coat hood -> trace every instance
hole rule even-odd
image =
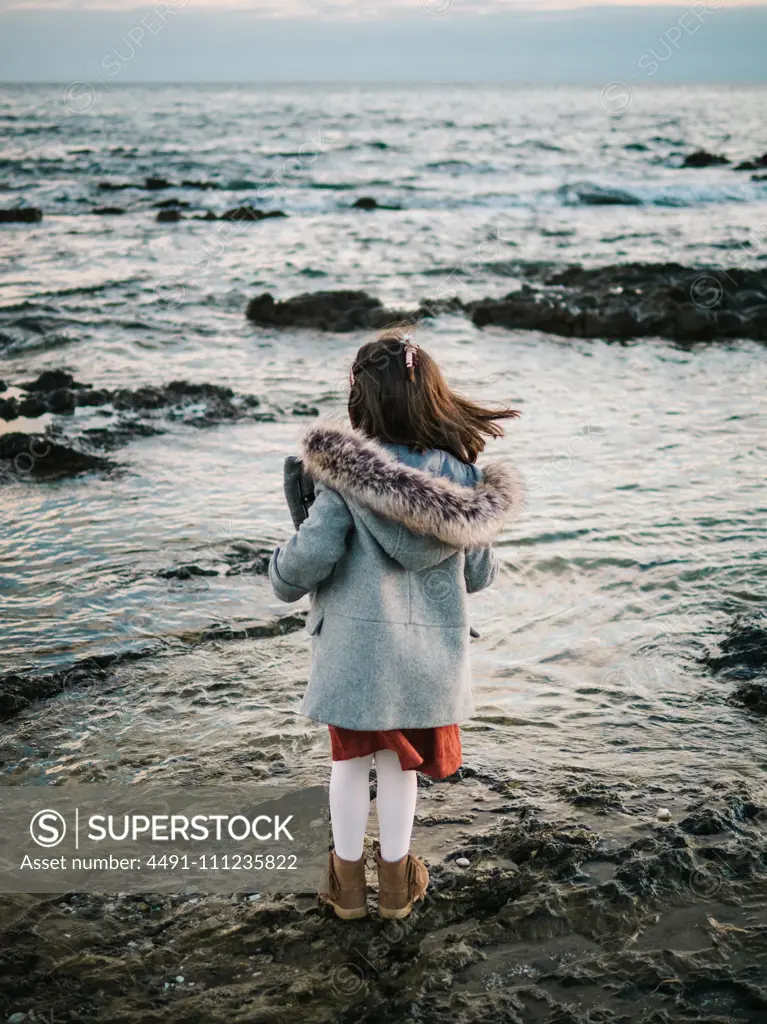
[[[302,458],[307,472],[317,480],[378,515],[401,524],[414,533],[431,537],[453,548],[479,548],[492,544],[505,525],[519,516],[524,505],[524,487],[521,476],[509,463],[501,461],[487,463],[476,486],[464,486],[445,476],[438,476],[401,462],[383,445],[350,426],[329,421],[313,423],[304,433],[301,440]]]

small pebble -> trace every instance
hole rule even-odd
[[[22,1012],[16,1012],[11,1015],[8,1019],[8,1024],[22,1024],[26,1019],[26,1014]]]
[[[658,820],[666,821],[671,819],[671,811],[667,808],[660,808],[657,813]]]
[[[252,902],[260,900],[260,894],[252,894],[247,897],[248,901]]]
[[[184,980],[184,976],[180,975],[176,976],[175,980],[177,984],[183,984]]]
[[[470,860],[464,857],[460,857],[455,860],[456,865],[462,868],[466,868],[470,866]]]

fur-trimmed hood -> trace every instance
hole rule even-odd
[[[479,548],[492,544],[505,525],[519,516],[524,505],[524,485],[518,472],[508,462],[494,461],[484,467],[481,480],[473,487],[462,485],[444,476],[437,476],[399,461],[381,444],[348,425],[325,420],[313,423],[304,433],[301,440],[302,459],[306,470],[312,477],[373,512],[403,525],[415,533],[432,537],[453,548]]]

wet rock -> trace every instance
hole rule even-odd
[[[66,387],[62,387],[49,392],[45,400],[48,411],[61,414],[66,413],[73,413],[77,403],[77,397],[75,391]]]
[[[714,268],[696,270],[675,264],[628,264],[623,266],[588,269],[573,267],[548,275],[535,288],[528,284],[500,299],[486,299],[468,303],[466,307],[477,327],[496,325],[514,329],[540,330],[565,336],[619,340],[654,336],[689,342],[741,337],[767,341],[767,271],[746,271],[737,269],[727,272]]]
[[[8,389],[8,385],[4,380],[0,379],[0,394],[1,394]]]
[[[167,222],[170,223],[181,221],[182,217],[181,210],[174,206],[173,208],[165,209],[159,211],[156,218],[157,221],[163,223]]]
[[[113,206],[100,206],[94,208],[92,212],[94,215],[107,216],[112,216],[123,215],[127,212],[124,208]]]
[[[11,397],[7,399],[0,399],[0,419],[7,421],[15,419],[20,415],[20,404],[17,398]]]
[[[222,554],[222,558],[229,566],[227,576],[249,574],[266,576],[268,572],[268,566],[272,553],[271,549],[257,547],[246,541],[237,541],[230,544]]]
[[[276,218],[280,218],[288,216],[282,211],[276,210],[265,211],[249,205],[245,205],[226,211],[219,219],[229,221],[260,221],[264,219]]]
[[[210,190],[217,189],[221,186],[211,181],[187,180],[182,180],[181,185],[185,188],[201,190]]]
[[[718,653],[708,652],[702,657],[701,662],[712,671],[728,678],[751,680],[763,674],[767,679],[767,626],[762,618],[752,619],[738,615],[732,620],[725,638],[718,644]]]
[[[642,205],[642,200],[634,194],[621,189],[605,187],[588,182],[582,182],[563,186],[557,191],[567,205],[605,206],[609,205],[632,206]]]
[[[76,408],[91,407],[100,409],[103,416],[118,414],[108,426],[91,426],[79,416],[75,422],[76,437],[65,437],[61,422],[48,429],[56,434],[48,439],[54,457],[37,466],[31,475],[42,479],[59,473],[58,468],[53,474],[47,467],[55,465],[61,468],[63,475],[87,470],[89,459],[93,468],[101,467],[97,453],[115,450],[135,438],[160,434],[173,422],[201,428],[228,422],[274,420],[274,412],[261,409],[261,401],[256,395],[236,394],[232,389],[218,385],[173,381],[164,385],[115,390],[97,389],[77,381],[67,370],[45,370],[37,379],[18,385],[27,393],[20,399],[0,399],[0,414],[38,416],[48,412],[60,415],[72,414]],[[68,467],[64,456],[64,448],[72,453]]]
[[[352,208],[366,211],[370,211],[379,209],[388,210],[397,210],[402,208],[395,205],[388,205],[379,203],[374,197],[364,196],[359,198],[352,204]]]
[[[101,191],[119,191],[136,187],[132,184],[128,182],[116,182],[102,181],[98,183],[97,189]]]
[[[72,374],[66,371],[59,369],[45,370],[34,380],[20,384],[19,387],[28,392],[47,392],[62,388],[85,387],[76,383]]]
[[[299,401],[294,403],[291,411],[293,415],[302,416],[319,416],[319,410],[317,407],[303,401]]]
[[[740,163],[734,168],[737,171],[756,171],[767,167],[767,153],[765,153],[760,156]]]
[[[18,409],[19,415],[26,418],[36,418],[45,414],[48,410],[46,403],[40,396],[34,395],[25,397],[19,404]]]
[[[385,310],[379,300],[363,291],[339,290],[302,294],[284,301],[275,301],[271,294],[265,293],[249,301],[245,315],[254,323],[270,326],[312,328],[317,330],[345,332],[361,329],[376,329],[402,318],[401,314]]]
[[[206,568],[195,563],[188,563],[174,566],[157,571],[156,575],[160,578],[172,580],[188,580],[200,577],[205,577],[218,576],[218,572],[214,569]]]
[[[143,186],[145,190],[152,191],[158,191],[173,187],[172,183],[161,177],[150,177],[146,178]]]
[[[625,836],[606,839],[593,832],[583,844],[571,822],[501,821],[473,838],[472,871],[458,871],[437,859],[429,863],[432,880],[425,900],[406,921],[387,923],[372,917],[349,926],[300,895],[266,896],[255,902],[218,897],[157,894],[150,898],[73,894],[63,901],[42,900],[0,920],[0,946],[5,952],[3,992],[8,1010],[35,1004],[56,1020],[107,1021],[124,1024],[150,1019],[174,1024],[230,1024],[235,1020],[348,1024],[410,1022],[422,1024],[556,1022],[560,1024],[723,1024],[724,1020],[761,1021],[767,1008],[763,979],[767,940],[760,913],[765,884],[764,838],[753,829],[738,846],[709,844],[666,827],[634,842]],[[604,884],[572,879],[566,864],[577,864],[607,844],[622,876]],[[534,851],[516,872],[492,865],[511,848]],[[184,990],[172,980],[179,975],[204,983],[205,993]],[[727,910],[712,917],[712,891]]]
[[[51,480],[111,468],[113,463],[99,455],[54,441],[43,435],[31,435],[20,431],[0,436],[0,482],[8,482],[30,478]]]
[[[767,715],[767,683],[752,682],[743,684],[735,689],[728,699],[729,703],[740,705],[757,714]]]
[[[173,198],[171,199],[162,200],[152,204],[153,208],[160,209],[165,209],[176,208],[181,209],[190,207],[190,203]]]
[[[687,155],[682,164],[682,168],[703,168],[711,166],[724,165],[729,164],[730,160],[722,155],[712,154],[703,150],[699,150]]]
[[[17,207],[13,208],[0,209],[0,223],[38,223],[43,220],[43,215],[40,209],[32,207]]]

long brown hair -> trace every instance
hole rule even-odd
[[[435,360],[422,348],[417,348],[410,373],[406,363],[407,335],[402,328],[388,330],[360,348],[352,365],[348,410],[352,425],[370,437],[386,443],[403,444],[420,451],[433,448],[447,451],[463,461],[473,463],[485,447],[487,437],[502,437],[505,430],[495,421],[519,417],[520,411],[509,408],[494,409],[482,406],[451,390]]]

